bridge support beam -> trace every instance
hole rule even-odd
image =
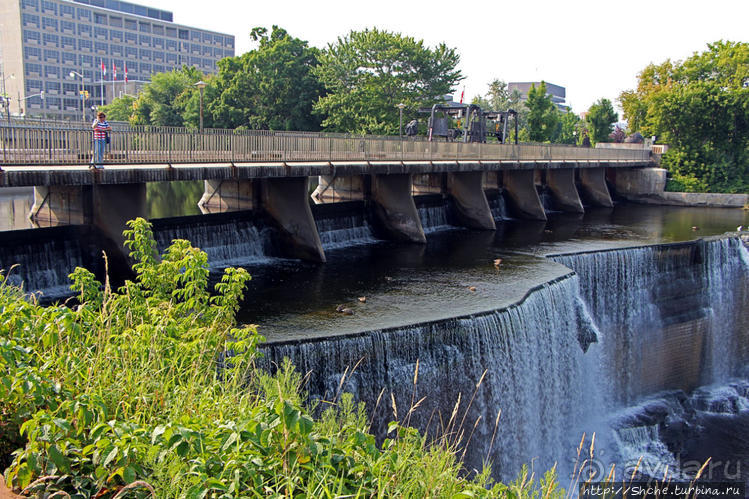
[[[126,256],[129,252],[124,246],[124,237],[122,233],[127,227],[127,222],[138,217],[146,218],[146,183],[137,183],[135,184],[103,184],[95,185],[93,189],[92,223],[120,248]]]
[[[373,202],[375,217],[383,229],[392,239],[409,242],[426,243],[426,239],[416,206],[411,193],[412,183],[410,174],[393,174],[391,175],[373,175],[372,180],[371,198]]]
[[[608,172],[612,179],[616,194],[630,200],[635,201],[652,198],[660,198],[665,190],[667,170],[659,168],[630,168],[624,169],[616,168],[612,168]]]
[[[310,208],[308,191],[309,187],[309,177],[287,177],[285,178],[271,178],[263,179],[261,185],[261,206],[280,226],[289,245],[289,255],[298,258],[319,262],[326,262],[325,256],[315,222]]]
[[[448,191],[455,203],[459,220],[466,228],[484,230],[495,230],[496,226],[483,187],[483,171],[470,172],[448,173],[447,180]]]
[[[535,177],[534,170],[508,170],[503,172],[503,185],[515,210],[521,218],[535,220],[547,220],[544,209],[535,186]]]
[[[204,193],[198,204],[199,207],[203,213],[214,213],[228,211],[250,210],[255,208],[254,184],[252,180],[226,180],[216,179],[216,180],[204,180]]]
[[[40,186],[34,187],[34,203],[30,210],[29,217],[35,224],[42,226],[69,225],[80,225],[90,223],[91,216],[90,195],[92,186]]]
[[[580,184],[582,188],[583,194],[587,201],[595,206],[604,207],[613,207],[613,203],[606,182],[606,173],[605,168],[583,168],[579,170],[580,174]]]
[[[329,202],[359,200],[363,200],[365,189],[363,176],[359,175],[336,176],[332,175],[320,175],[318,182],[318,186],[312,194],[312,198],[318,202]]]
[[[547,185],[551,191],[555,203],[558,208],[565,212],[578,213],[584,213],[584,209],[575,185],[575,170],[571,168],[566,168],[562,169],[551,169],[547,171]]]

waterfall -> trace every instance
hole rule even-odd
[[[262,362],[267,369],[285,357],[291,358],[300,373],[311,373],[307,389],[313,399],[334,400],[340,387],[367,404],[374,431],[382,437],[387,422],[395,419],[390,394],[395,400],[399,420],[408,422],[433,436],[450,431],[464,434],[464,444],[473,430],[466,457],[466,464],[479,469],[488,452],[498,411],[502,411],[496,436],[489,457],[503,477],[512,477],[522,464],[534,459],[536,469],[549,469],[556,459],[570,456],[579,437],[574,431],[591,414],[598,414],[599,388],[595,382],[597,368],[584,354],[578,339],[581,328],[596,333],[578,293],[578,277],[570,275],[533,290],[518,304],[505,309],[454,319],[348,336],[264,345]],[[453,407],[461,400],[456,423],[446,429]],[[406,416],[412,404],[424,397],[424,401],[412,415]],[[469,409],[468,404],[485,369],[486,374]],[[419,363],[418,382],[413,384],[417,359]]]
[[[338,249],[357,245],[370,244],[380,241],[373,235],[372,230],[363,213],[360,214],[340,216],[331,218],[321,218],[315,220],[321,242],[324,250]]]
[[[250,220],[235,218],[223,218],[219,215],[201,215],[197,217],[186,217],[179,219],[174,219],[177,223],[164,219],[154,221],[154,235],[160,252],[164,251],[174,239],[188,239],[193,246],[201,249],[207,253],[209,263],[212,269],[220,269],[230,266],[271,261],[270,250],[272,243],[272,229],[264,227]],[[185,221],[186,218],[193,219]]]
[[[495,196],[487,196],[487,200],[494,220],[498,222],[508,220],[510,219],[507,206],[506,201],[502,193],[499,193]]]
[[[421,222],[425,234],[435,233],[441,231],[456,229],[457,227],[451,224],[449,221],[448,205],[444,203],[437,205],[428,205],[418,206],[418,211]]]

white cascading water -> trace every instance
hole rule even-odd
[[[448,222],[448,208],[446,204],[441,205],[427,206],[422,206],[418,207],[418,212],[422,225],[425,234],[433,233],[448,230],[453,230],[457,228]]]
[[[374,236],[371,228],[363,215],[350,215],[346,216],[333,218],[324,218],[316,220],[316,224],[321,242],[324,250],[328,250],[344,248],[359,245],[377,243],[379,240]]]
[[[25,251],[15,253],[11,256],[3,257],[3,261],[12,261],[19,265],[12,269],[3,269],[3,273],[8,276],[8,283],[15,285],[23,285],[24,289],[34,291],[40,291],[43,299],[48,300],[66,296],[71,294],[70,286],[71,282],[68,276],[78,266],[84,266],[84,258],[83,251],[77,241],[62,239],[58,241],[50,241],[37,245],[33,253]]]
[[[311,373],[307,388],[313,399],[334,400],[341,388],[367,404],[375,433],[382,437],[387,422],[396,418],[389,397],[394,397],[399,419],[435,436],[450,430],[471,439],[464,461],[469,468],[479,468],[487,457],[493,462],[496,476],[511,480],[523,463],[532,463],[536,470],[547,470],[557,461],[563,486],[571,468],[582,432],[601,431],[601,420],[643,396],[649,388],[642,355],[663,324],[709,317],[708,336],[722,334],[717,325],[735,322],[735,315],[726,316],[727,311],[739,309],[743,302],[715,304],[722,299],[743,300],[749,282],[746,250],[735,238],[556,256],[552,257],[578,272],[530,291],[523,301],[508,308],[467,317],[348,336],[264,345],[264,364],[268,367],[289,356],[301,373]],[[631,408],[599,446],[608,462],[632,463],[642,454],[650,470],[674,462],[650,416],[680,405],[671,401]],[[459,397],[458,424],[445,428]],[[747,361],[739,349],[731,353],[732,366]],[[486,374],[467,412],[466,408],[485,369]],[[418,410],[407,416],[410,405],[425,397]],[[502,411],[496,438],[492,439],[497,411]],[[584,353],[592,333],[600,339]],[[413,383],[417,360],[420,368],[417,385]],[[728,293],[730,285],[741,290]],[[733,326],[721,331],[737,331]]]
[[[210,266],[214,269],[224,268],[229,266],[263,262],[271,260],[266,249],[270,245],[268,229],[259,229],[250,222],[242,221],[233,221],[228,223],[210,224],[195,224],[173,228],[155,228],[154,233],[159,251],[163,252],[171,243],[175,239],[188,239],[194,247],[200,248],[207,253]]]

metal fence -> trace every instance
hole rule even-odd
[[[467,160],[498,161],[613,161],[647,162],[651,153],[647,150],[597,149],[545,144],[519,144],[440,142],[430,142],[422,139],[334,134],[311,132],[291,132],[207,129],[203,133],[183,128],[155,127],[132,127],[128,126],[113,130],[104,163],[117,164],[192,163],[301,162],[334,161],[442,161]],[[92,157],[93,141],[92,129],[86,127],[72,128],[37,126],[0,126],[0,139],[3,165],[77,165],[90,163]]]

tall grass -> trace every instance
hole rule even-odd
[[[227,269],[212,293],[208,290],[207,254],[178,239],[159,258],[149,223],[141,219],[130,222],[125,234],[137,277],[116,291],[96,281],[91,273],[79,267],[71,276],[77,299],[66,306],[42,307],[0,276],[0,442],[15,448],[4,474],[8,485],[25,495],[110,498],[119,497],[483,497],[553,497],[562,496],[552,473],[537,482],[525,471],[518,481],[507,485],[491,482],[489,467],[471,476],[461,471],[460,452],[470,443],[472,427],[456,409],[438,437],[427,438],[406,425],[421,401],[413,401],[400,420],[393,402],[394,417],[387,439],[379,446],[371,432],[363,405],[355,403],[350,394],[342,394],[329,403],[318,419],[304,403],[301,376],[287,360],[273,376],[255,370],[256,343],[262,340],[255,326],[237,327],[234,317],[249,275],[243,269]]]

